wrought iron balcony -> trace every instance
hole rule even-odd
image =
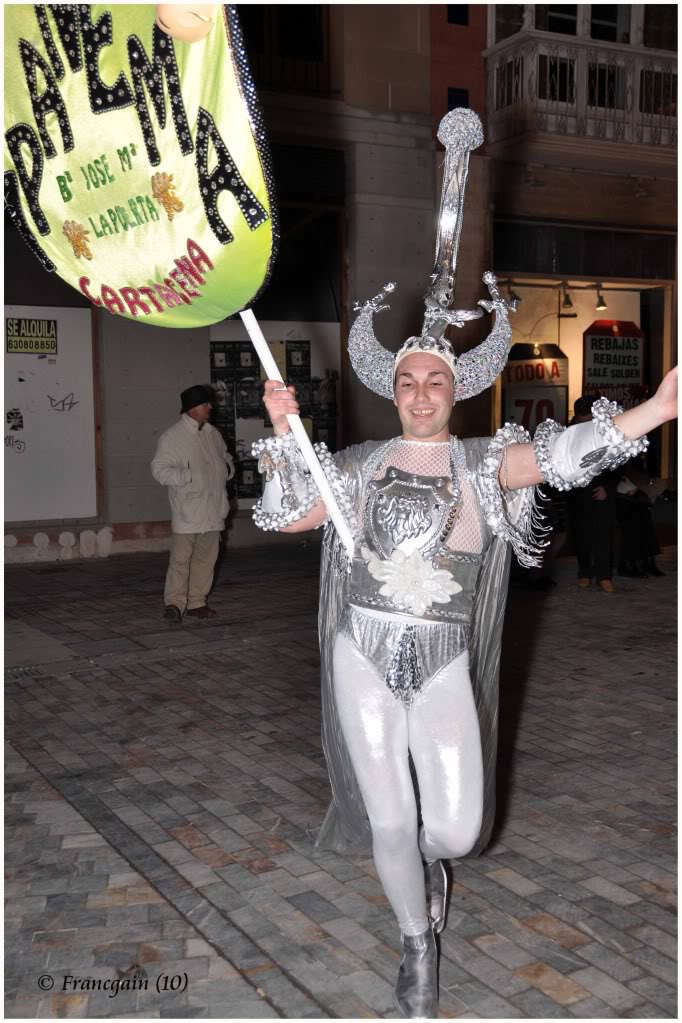
[[[596,147],[604,158],[623,156],[623,144],[641,148],[640,153],[651,161],[663,161],[674,166],[677,143],[677,68],[675,55],[627,45],[614,44],[529,30],[517,34],[486,51],[488,94],[488,137],[493,154],[497,148],[501,155],[523,136],[536,149],[564,151],[569,147],[581,150],[580,142]]]

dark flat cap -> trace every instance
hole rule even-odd
[[[180,394],[182,406],[181,413],[185,413],[198,406],[207,403],[212,403],[213,397],[212,392],[207,388],[201,385],[193,385]]]

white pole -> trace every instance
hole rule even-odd
[[[298,415],[287,415],[286,417],[306,463],[319,490],[328,513],[350,558],[353,558],[354,544],[352,533],[341,512],[337,502],[303,425]],[[260,327],[252,311],[248,309],[241,312],[240,315],[265,371],[268,379],[284,382]]]

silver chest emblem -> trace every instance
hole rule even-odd
[[[365,517],[369,546],[384,558],[389,558],[395,549],[399,549],[408,555],[418,549],[426,556],[432,556],[447,538],[452,528],[459,505],[458,495],[454,497],[449,488],[450,480],[446,477],[417,476],[389,465],[384,478],[369,483]]]

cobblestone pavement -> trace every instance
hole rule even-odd
[[[399,934],[370,860],[315,851],[309,835],[321,822],[329,793],[320,740],[316,621],[317,547],[311,543],[229,551],[211,599],[219,617],[174,628],[161,620],[165,556],[123,556],[100,562],[10,567],[6,572],[8,799],[6,855],[7,1017],[81,1016],[322,1018],[393,1017],[391,994],[399,957]],[[493,843],[482,857],[452,862],[453,888],[447,927],[442,937],[441,1016],[469,1018],[675,1018],[675,644],[676,566],[668,560],[665,579],[621,581],[615,596],[576,589],[572,562],[559,564],[557,589],[542,594],[511,586],[503,656],[498,818]],[[63,975],[106,979],[147,978],[148,989],[63,992]],[[156,977],[187,974],[186,990],[156,992]],[[56,980],[51,993],[37,987],[41,974]]]
[[[6,752],[6,780],[8,840],[5,846],[9,876],[5,884],[6,909],[5,928],[6,953],[5,994],[9,1017],[84,1017],[139,1014],[149,1017],[187,1015],[188,1007],[209,1009],[205,1014],[234,1018],[277,1018],[278,1014],[254,989],[127,861],[39,774],[9,745]],[[108,990],[90,991],[79,979],[110,981]],[[169,986],[186,973],[188,993],[176,994]],[[121,988],[112,995],[112,980],[117,980]]]

